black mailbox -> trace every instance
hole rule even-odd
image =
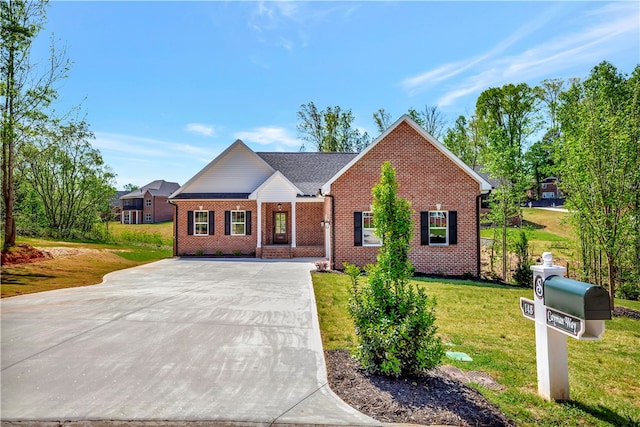
[[[547,278],[544,282],[544,304],[549,307],[584,320],[607,320],[611,319],[611,311],[609,295],[607,291],[602,287],[597,285],[593,285],[555,275]]]

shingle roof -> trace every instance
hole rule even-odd
[[[257,152],[256,154],[274,169],[279,171],[290,181],[306,195],[315,195],[319,188],[324,184],[343,167],[359,154],[357,153],[346,153],[304,152]]]
[[[475,165],[473,168],[474,172],[475,172],[489,183],[490,183],[492,188],[496,189],[499,185],[499,180],[491,177],[488,172],[485,171],[483,165]]]
[[[180,188],[179,184],[175,182],[168,182],[164,180],[156,180],[138,189],[125,195],[120,197],[121,199],[140,198],[148,191],[154,196],[168,196]]]

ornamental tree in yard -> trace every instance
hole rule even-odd
[[[356,356],[363,367],[371,372],[394,376],[423,374],[440,363],[445,351],[440,339],[436,335],[434,301],[427,296],[423,288],[414,286],[410,281],[413,273],[413,268],[408,256],[413,232],[410,203],[406,200],[397,197],[397,184],[394,170],[388,161],[383,164],[380,182],[372,189],[374,222],[377,236],[381,238],[383,243],[379,251],[376,264],[367,266],[367,280],[363,283],[359,282],[360,268],[345,263],[345,270],[352,280],[351,296],[349,310],[354,322],[359,343]]]

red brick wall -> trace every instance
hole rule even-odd
[[[417,272],[448,275],[477,274],[476,197],[479,193],[479,184],[406,123],[402,123],[374,147],[331,185],[331,192],[335,197],[335,223],[336,229],[335,244],[335,256],[336,268],[341,269],[343,260],[361,266],[375,262],[378,247],[354,247],[354,211],[369,211],[372,203],[371,189],[380,180],[381,166],[388,159],[396,170],[396,178],[399,185],[398,196],[410,200],[413,210],[414,234],[410,258]],[[420,211],[436,210],[436,203],[442,204],[441,210],[454,210],[458,212],[458,244],[446,246],[420,246]]]
[[[296,246],[324,246],[324,230],[321,226],[321,222],[324,218],[324,203],[296,203],[296,229],[297,233],[296,242]]]
[[[152,196],[148,191],[143,198],[143,214],[140,220],[140,223],[155,223],[172,220],[174,213],[174,207],[167,202],[167,197],[157,196]],[[151,214],[151,221],[147,221],[146,218],[147,214]],[[151,206],[147,206],[146,201],[150,199],[151,201]]]
[[[178,200],[173,202],[178,206],[178,217],[174,219],[174,223],[177,227],[177,250],[175,255],[192,255],[201,250],[205,254],[212,255],[221,250],[224,254],[231,254],[235,251],[239,251],[243,254],[255,254],[257,243],[257,209],[256,202],[252,200],[230,201],[200,201]],[[187,225],[188,223],[187,212],[191,210],[200,210],[200,206],[205,210],[215,210],[215,234],[207,236],[188,235]],[[236,210],[237,205],[242,210],[251,210],[252,234],[247,236],[237,236],[225,235],[224,212],[228,210]]]

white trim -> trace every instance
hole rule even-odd
[[[407,123],[430,143],[458,166],[479,184],[481,194],[488,192],[492,189],[490,184],[486,181],[472,169],[456,156],[440,142],[426,131],[407,115],[402,116],[393,124],[388,128],[368,146],[338,172],[322,186],[323,193],[330,193],[332,183],[340,177],[382,140],[385,138],[403,122]]]
[[[258,200],[260,192],[270,185],[273,181],[281,177],[287,185],[294,191],[299,195],[305,194],[299,189],[288,179],[279,171],[276,171],[259,186],[248,196],[249,200]],[[269,201],[271,200],[260,199],[263,201]]]
[[[194,210],[193,213],[193,235],[196,236],[207,236],[210,234],[209,225],[209,211],[205,210]],[[206,214],[206,221],[196,221],[196,214],[200,212],[205,212]],[[206,233],[202,234],[203,233],[197,233],[197,225],[200,224],[205,224],[206,222]]]
[[[257,201],[257,227],[256,225],[257,231],[257,242],[256,247],[261,249],[262,245],[262,203],[259,201]]]
[[[296,247],[296,202],[294,201],[295,202],[291,202],[291,235],[292,235],[290,240],[292,249]]]
[[[429,230],[428,240],[429,246],[449,246],[449,211],[439,210],[435,210],[433,211],[428,211],[428,232]],[[446,227],[436,227],[436,229],[445,229],[445,243],[432,243],[431,240],[431,214],[440,212],[446,214]]]
[[[372,228],[365,228],[364,223],[365,225],[365,214],[369,214],[370,218],[371,216],[371,221],[373,218],[373,212],[371,211],[362,211],[362,227],[361,225],[362,233],[362,246],[367,247],[378,247],[382,246],[382,239],[377,236],[376,237],[374,232],[373,235],[374,237],[379,240],[379,243],[365,243],[365,230],[376,230],[378,229],[374,227]]]
[[[229,228],[230,226],[230,235],[233,236],[244,236],[248,235],[246,234],[247,210],[231,210],[230,213],[229,217],[230,221]],[[233,222],[233,213],[235,212],[243,212],[244,216],[244,220],[242,223],[244,226],[244,231],[242,234],[236,233],[234,233],[233,227],[234,223],[236,224],[240,224],[240,222],[238,221]]]
[[[201,176],[211,169],[227,155],[227,154],[238,146],[244,147],[248,152],[252,153],[254,157],[267,167],[272,173],[276,171],[242,141],[238,139],[221,153],[177,190],[168,197],[170,199],[174,198],[181,193],[194,182],[198,180]]]

